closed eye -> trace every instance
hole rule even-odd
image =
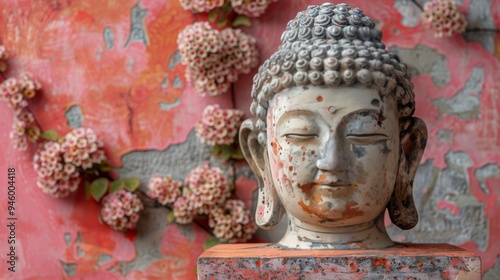
[[[307,139],[316,138],[319,136],[316,134],[293,133],[289,133],[284,135],[284,137],[287,139],[292,139],[303,140]]]
[[[346,136],[346,137],[352,145],[365,145],[374,144],[378,142],[388,140],[389,138],[387,135],[383,134],[350,134]]]

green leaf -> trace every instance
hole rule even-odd
[[[214,147],[213,145],[212,154],[214,156],[218,156],[221,150],[221,145],[215,145]]]
[[[130,192],[133,192],[139,187],[140,183],[139,179],[134,177],[132,178],[130,178],[122,179],[124,183],[124,189],[125,189]]]
[[[213,23],[213,21],[214,23],[217,17],[217,10],[212,10],[208,15],[208,20]]]
[[[167,216],[167,222],[170,224],[174,222],[175,220],[174,212],[175,210],[174,211],[170,211],[168,215]]]
[[[108,179],[104,178],[98,178],[91,183],[90,187],[90,191],[93,198],[97,201],[99,201],[106,192],[108,187]]]
[[[227,25],[228,21],[226,17],[223,17],[219,19],[217,23],[217,27],[220,28],[225,27],[223,26]]]
[[[120,180],[116,180],[111,183],[109,192],[112,193],[113,193],[119,190],[124,188],[125,186],[125,185],[122,179],[118,179]]]
[[[87,181],[84,182],[85,192],[85,198],[87,201],[90,197],[90,183]]]
[[[7,69],[7,65],[4,61],[0,61],[0,70],[1,72],[5,72]]]
[[[208,238],[205,243],[204,246],[204,250],[206,250],[212,247],[221,243],[219,239],[217,237],[213,236],[209,238]]]
[[[231,157],[232,153],[232,149],[228,146],[223,146],[221,157],[221,160],[226,161],[228,161]]]
[[[41,136],[42,138],[47,140],[54,141],[58,140],[58,135],[56,131],[54,130],[47,130],[43,132]]]
[[[99,163],[99,170],[102,172],[108,172],[112,170],[112,169],[111,165],[106,161],[103,161],[103,163],[102,161],[100,165]]]
[[[232,158],[239,160],[244,159],[244,157],[240,148],[236,148],[238,149],[234,149],[232,154]]]
[[[251,26],[251,22],[249,18],[245,16],[241,15],[239,15],[233,20],[232,25],[233,27],[240,26],[247,26],[247,27]]]

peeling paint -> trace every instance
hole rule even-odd
[[[432,104],[438,109],[441,116],[446,115],[453,115],[458,117],[461,119],[470,119],[479,118],[480,114],[480,102],[479,95],[480,95],[484,80],[484,69],[480,67],[474,67],[469,78],[466,83],[465,87],[459,91],[452,97],[448,99],[442,97],[432,100]]]
[[[180,105],[180,99],[176,99],[173,103],[159,102],[159,105],[160,109],[165,110],[167,111],[172,109]]]
[[[62,261],[60,261],[62,267],[66,274],[66,275],[71,277],[75,276],[76,268],[77,268],[77,264],[71,263],[66,263]]]
[[[396,10],[398,10],[403,17],[401,22],[403,26],[414,27],[418,25],[420,21],[422,12],[411,0],[396,0],[393,5]]]
[[[104,41],[108,50],[112,50],[114,46],[114,35],[110,27],[109,26],[104,28],[103,35]]]
[[[414,189],[415,201],[419,215],[421,219],[415,228],[405,231],[398,229],[393,225],[388,228],[391,237],[402,235],[407,240],[419,243],[448,243],[457,245],[472,240],[480,250],[485,250],[489,239],[489,222],[484,213],[485,203],[480,201],[470,192],[470,181],[467,170],[474,164],[466,152],[456,151],[450,151],[444,156],[447,167],[441,170],[433,165],[433,161],[429,160],[422,164],[418,170],[414,183]]]
[[[497,163],[489,163],[475,170],[474,174],[477,179],[479,180],[481,189],[486,195],[490,194],[489,190],[486,184],[486,180],[490,178],[499,178],[500,173],[500,169]]]
[[[82,111],[79,105],[74,105],[67,109],[65,113],[65,118],[66,116],[68,126],[72,127],[73,128],[79,128],[83,126],[83,116]]]
[[[144,26],[144,19],[149,10],[143,9],[141,5],[140,0],[131,10],[131,24],[129,37],[125,45],[126,48],[131,42],[137,41],[142,42],[145,46],[149,45],[149,41],[148,38],[147,33]]]
[[[181,56],[179,50],[176,50],[170,57],[168,65],[170,70],[173,70],[181,61]]]
[[[98,266],[102,266],[112,261],[113,260],[113,256],[107,254],[103,254],[99,256],[97,263]]]
[[[128,262],[119,262],[118,265],[120,273],[124,276],[133,270],[146,270],[150,265],[156,261],[161,260],[163,256],[160,251],[162,239],[167,223],[167,211],[163,208],[148,208],[148,211],[142,214],[138,224],[138,233],[137,238],[133,241],[136,249],[136,258]]]
[[[446,57],[436,51],[436,50],[424,45],[419,44],[413,49],[402,48],[395,46],[390,47],[390,50],[394,52],[407,64],[410,71],[414,76],[423,75],[431,75],[434,84],[439,88],[447,84],[450,80],[450,72],[447,66],[447,61]]]
[[[437,134],[437,138],[439,141],[446,142],[451,142],[452,140],[453,135],[453,131],[449,130],[438,130]]]
[[[477,28],[482,29],[495,29],[495,24],[493,20],[492,13],[492,0],[470,0],[470,7],[467,13],[467,21],[468,25],[466,29],[473,30]],[[494,41],[496,33],[494,32],[469,31],[464,33],[463,34],[464,39],[469,42],[474,41],[479,42],[488,52],[493,53],[495,49],[495,41]]]
[[[64,233],[64,237],[66,245],[69,246],[70,246],[71,241],[71,237],[70,233]]]
[[[179,76],[175,76],[177,77],[174,77],[173,83],[172,83],[174,88],[182,88],[184,86],[182,80]]]

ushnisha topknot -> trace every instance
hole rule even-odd
[[[386,50],[385,45],[381,42],[382,32],[375,28],[375,22],[364,14],[359,8],[352,8],[346,4],[339,4],[325,3],[320,6],[314,5],[309,6],[307,10],[299,12],[295,18],[289,22],[286,29],[281,37],[281,44],[278,49],[259,69],[253,80],[251,113],[255,116],[255,127],[259,132],[258,140],[261,145],[266,144],[266,122],[268,103],[274,95],[287,88],[311,85],[332,87],[347,86],[352,87],[359,86],[377,89],[381,97],[391,93],[396,96],[400,124],[401,138],[410,124],[410,120],[415,108],[413,86],[411,82],[411,76],[405,64],[401,63],[397,55]]]

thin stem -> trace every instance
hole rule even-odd
[[[473,28],[471,29],[467,29],[463,32],[492,32],[497,33],[495,32],[500,32],[500,29],[490,28]]]
[[[425,11],[424,10],[421,4],[419,3],[415,0],[411,0],[411,2],[413,2],[421,11]]]

